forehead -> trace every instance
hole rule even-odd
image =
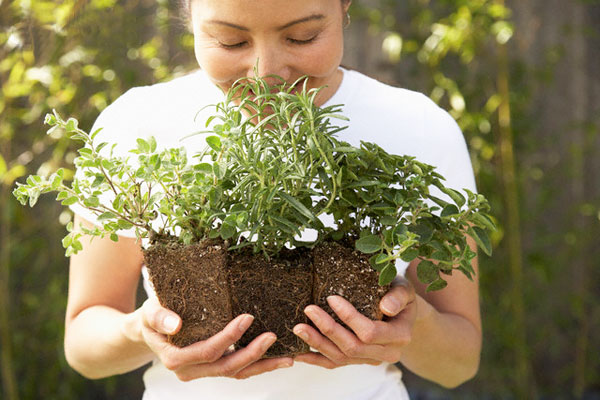
[[[320,15],[327,17],[341,13],[341,0],[193,0],[191,4],[191,17],[194,22],[217,20],[249,27],[256,26],[265,27],[269,26],[276,27],[281,27],[290,21],[314,15]]]

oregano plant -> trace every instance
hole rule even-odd
[[[97,227],[74,230],[71,223],[63,243],[68,257],[82,249],[81,235],[107,236],[116,241],[120,230],[134,229],[138,238],[149,238],[151,244],[166,239],[188,244],[218,237],[228,241],[230,251],[250,246],[254,252],[274,257],[285,247],[314,246],[325,239],[355,243],[356,250],[372,255],[371,264],[380,274],[379,284],[388,284],[396,275],[395,261],[419,259],[418,278],[432,290],[442,289],[446,284],[440,274],[450,274],[456,269],[472,279],[471,261],[476,255],[467,244],[466,235],[471,236],[485,253],[492,253],[487,231],[495,228],[484,196],[465,190],[461,192],[444,186],[442,177],[434,168],[411,157],[389,154],[376,144],[363,141],[358,148],[340,140],[337,135],[342,129],[331,121],[342,118],[342,106],[316,107],[314,101],[320,89],[308,89],[306,77],[288,85],[281,78],[270,77],[280,83],[270,84],[264,79],[257,77],[238,80],[206,122],[206,149],[188,158],[185,147],[162,149],[154,138],[137,139],[137,147],[124,156],[115,153],[116,144],[96,143],[99,130],[89,134],[79,128],[76,119],[63,120],[56,111],[45,118],[51,132],[59,128],[82,145],[75,161],[77,172],[70,183],[65,183],[65,172],[61,169],[48,177],[33,175],[15,189],[14,194],[21,203],[33,206],[42,193],[55,192],[63,205],[79,204],[97,215]],[[307,228],[318,232],[317,241],[302,243],[297,238]],[[325,214],[333,215],[336,227],[325,226],[319,217]],[[447,201],[431,195],[432,188],[437,188],[447,196]]]

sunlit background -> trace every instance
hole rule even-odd
[[[405,380],[413,399],[600,399],[600,391],[600,51],[600,0],[470,0],[353,0],[352,21],[347,30],[344,65],[389,83],[424,92],[452,114],[465,133],[477,177],[478,189],[490,199],[500,229],[493,236],[494,257],[480,256],[482,310],[484,325],[484,348],[480,371],[476,379],[450,392],[406,372]],[[11,194],[15,181],[30,173],[48,174],[60,167],[72,168],[74,151],[63,137],[45,135],[44,114],[56,108],[63,116],[73,116],[88,130],[100,111],[131,87],[163,81],[195,69],[192,40],[172,0],[124,0],[0,1],[0,338],[2,399],[141,399],[141,372],[93,382],[78,376],[65,362],[62,347],[68,270],[60,240],[71,216],[50,197],[42,199],[33,210],[19,206]]]

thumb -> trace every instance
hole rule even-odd
[[[147,326],[160,333],[165,334],[172,335],[178,332],[181,328],[182,321],[180,317],[175,313],[161,306],[156,300],[148,299],[144,304],[145,311],[144,313]]]

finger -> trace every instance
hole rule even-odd
[[[203,363],[212,363],[218,360],[227,352],[231,345],[238,341],[251,324],[254,318],[250,315],[246,314],[242,314],[227,324],[225,328],[215,335],[207,339],[182,348],[173,347],[169,348],[169,352],[161,359],[168,369],[177,369],[187,365]]]
[[[176,313],[161,306],[157,299],[149,298],[143,304],[142,308],[144,324],[157,332],[166,335],[172,335],[176,333],[180,330],[182,321],[181,319]]]
[[[180,380],[186,381],[202,377],[214,376],[212,377],[221,376],[230,377],[234,376],[243,369],[249,366],[260,359],[272,344],[276,341],[276,336],[272,333],[268,332],[257,336],[249,345],[242,349],[221,358],[214,362],[202,364],[191,364],[184,367],[176,372]]]
[[[416,294],[413,286],[406,278],[398,278],[392,283],[392,287],[388,293],[384,296],[380,302],[380,310],[386,315],[390,317],[394,317],[404,309],[407,305],[415,301]]]
[[[395,334],[394,327],[388,323],[380,321],[374,321],[361,314],[352,304],[342,297],[338,296],[329,296],[327,299],[329,305],[339,318],[354,332],[361,342],[368,344],[387,344],[392,342],[395,338]]]
[[[352,358],[365,358],[381,360],[386,360],[389,352],[382,345],[376,344],[366,344],[360,341],[356,335],[339,324],[330,316],[324,311],[317,306],[311,305],[306,308],[305,312],[318,328],[324,336],[325,336],[338,348],[342,351],[345,356]]]
[[[311,347],[329,359],[336,365],[345,365],[348,361],[348,356],[345,354],[330,340],[317,331],[312,327],[306,324],[299,324],[294,327],[293,332]]]
[[[335,363],[326,357],[319,353],[315,352],[309,352],[296,356],[294,360],[300,362],[314,365],[329,369],[336,368],[342,366]],[[352,364],[366,364],[375,366],[381,364],[381,362],[376,360],[360,359],[352,359],[345,365]]]
[[[294,361],[300,362],[304,363],[318,366],[329,369],[333,369],[342,366],[333,362],[333,361],[321,354],[316,352],[311,352],[307,353],[301,354],[294,358]]]
[[[242,369],[233,376],[234,378],[239,379],[244,379],[267,372],[272,371],[277,369],[288,368],[292,366],[295,361],[291,358],[274,358],[272,359],[266,359],[257,361]]]

